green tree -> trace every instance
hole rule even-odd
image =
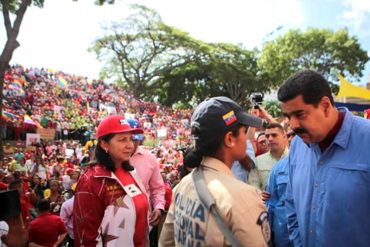
[[[365,50],[363,50],[355,36],[350,36],[347,29],[341,29],[337,31],[333,31],[326,29],[309,28],[305,31],[295,30],[290,30],[284,35],[279,37],[275,40],[269,41],[264,44],[258,64],[261,71],[265,77],[272,85],[277,86],[284,80],[292,74],[303,69],[311,69],[316,70],[323,74],[330,82],[337,81],[338,74],[342,74],[353,79],[357,79],[361,77],[365,65],[369,58]],[[334,85],[333,89],[334,93],[338,89]]]
[[[257,61],[257,57],[258,51],[256,50],[249,51],[240,46],[231,44],[218,43],[216,44],[210,44],[211,49],[209,49],[207,65],[210,69],[206,71],[210,72],[206,78],[206,80],[209,87],[210,96],[225,95],[233,99],[244,106],[248,105],[250,94],[257,91],[263,92],[267,91],[269,87],[267,83],[262,82],[258,72]]]
[[[282,112],[279,101],[273,100],[265,102],[265,109],[272,117],[277,118],[282,116]]]
[[[188,36],[188,34],[163,23],[158,13],[153,10],[141,5],[132,5],[132,8],[135,12],[131,15],[122,23],[114,23],[108,28],[112,33],[96,40],[90,50],[95,52],[98,59],[106,64],[101,74],[127,85],[136,97],[146,99],[153,99],[154,95],[153,92],[157,89],[160,76],[168,71],[187,63],[193,55],[192,50],[188,49],[191,43],[195,41]]]
[[[198,42],[193,49],[197,55],[195,60],[177,68],[164,75],[162,79],[162,92],[157,92],[162,94],[163,104],[170,105],[176,102],[186,102],[190,101],[198,102],[207,97],[224,95],[233,99],[244,106],[248,106],[250,94],[257,91],[262,92],[268,92],[269,86],[258,71],[257,60],[258,50],[249,51],[240,46],[231,44],[221,43],[206,43]]]

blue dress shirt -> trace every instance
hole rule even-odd
[[[231,169],[234,176],[239,180],[246,183],[248,182],[248,171],[237,161],[236,160],[233,164]],[[254,163],[253,165],[255,165],[256,161],[255,155],[252,143],[251,144],[250,140],[247,140],[247,144],[246,153],[251,159]]]
[[[268,209],[269,215],[270,224],[273,234],[273,240],[276,247],[293,247],[293,243],[289,240],[289,236],[287,224],[287,219],[285,207],[286,191],[288,180],[288,176],[289,160],[287,156],[276,163],[273,167],[270,174],[266,189],[266,191],[270,193],[270,197],[266,204]]]
[[[328,148],[322,153],[317,143],[308,145],[296,136],[292,142],[289,158],[289,181],[287,191],[286,206],[289,234],[295,246],[316,247],[366,247],[370,246],[370,121],[353,115],[345,107],[338,110],[346,112],[341,128]]]

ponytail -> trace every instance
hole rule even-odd
[[[187,153],[184,159],[184,166],[188,168],[195,168],[199,166],[202,160],[203,154],[199,151],[201,150],[191,150],[191,151]]]

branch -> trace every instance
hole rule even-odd
[[[118,60],[121,65],[120,67],[121,67],[122,74],[124,78],[131,88],[133,84],[133,83],[131,79],[129,78],[128,77],[126,73],[125,72],[125,67],[123,59],[120,59],[121,56],[120,55],[119,51],[116,50],[113,42],[111,45],[112,50],[116,53],[116,54],[118,58]]]
[[[21,24],[23,20],[23,18],[28,6],[31,2],[31,0],[22,0],[21,4],[19,8],[16,12],[16,16],[17,16],[14,22],[13,31],[16,35],[17,38],[19,31]]]
[[[11,34],[11,24],[9,14],[9,1],[7,0],[1,0],[3,12],[4,22],[5,27],[6,27],[7,37],[9,40],[9,38]]]

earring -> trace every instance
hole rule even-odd
[[[105,151],[108,155],[108,149],[107,149]]]
[[[234,143],[231,143],[231,146],[234,146]]]

